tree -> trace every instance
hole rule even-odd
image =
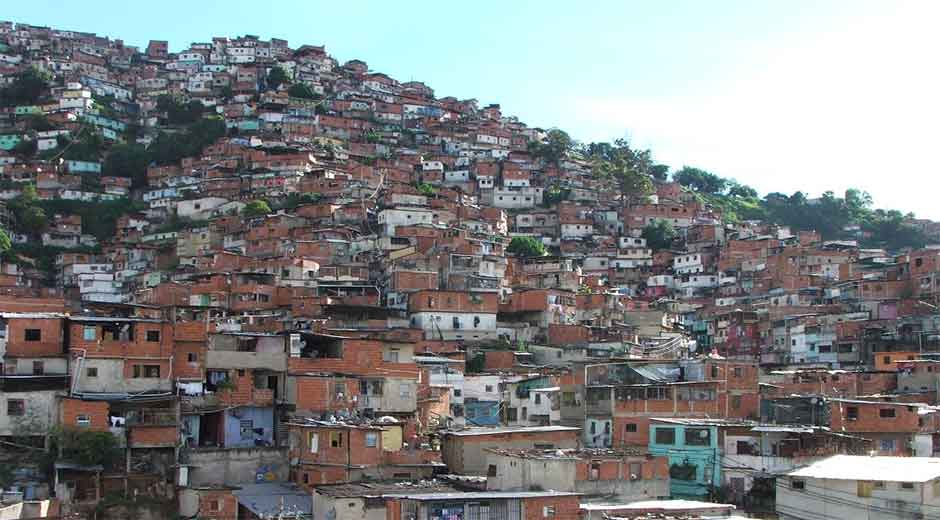
[[[27,105],[33,105],[39,102],[43,91],[46,87],[47,82],[51,79],[48,73],[35,67],[30,67],[16,75],[11,83],[0,90],[0,105],[6,106]]]
[[[666,220],[657,219],[645,227],[642,232],[642,236],[646,241],[648,247],[654,250],[667,249],[672,246],[673,242],[677,238],[677,234],[671,223]]]
[[[622,139],[615,141],[614,145],[603,144],[596,147],[597,152],[593,161],[593,169],[596,177],[605,178],[612,178],[617,182],[621,197],[621,203],[625,206],[635,198],[644,198],[653,192],[654,187],[649,173],[653,167],[650,150],[634,150],[627,141]]]
[[[263,216],[267,215],[271,213],[271,209],[268,203],[263,200],[255,200],[246,204],[242,211],[243,215],[248,218]]]
[[[545,255],[546,253],[545,247],[541,241],[532,237],[514,237],[511,241],[507,249],[508,252],[525,257],[540,257]]]
[[[167,122],[173,125],[183,125],[193,123],[200,119],[205,109],[204,105],[195,99],[185,103],[183,99],[177,96],[168,94],[163,94],[157,97],[157,110],[166,113],[166,118]]]
[[[134,187],[141,187],[147,184],[146,174],[150,161],[150,156],[143,146],[136,144],[117,144],[112,147],[107,156],[102,167],[102,175],[131,178]]]
[[[19,227],[24,233],[32,235],[38,235],[48,227],[48,218],[44,210],[37,206],[26,206],[19,214],[17,220]]]
[[[101,465],[107,467],[120,461],[122,451],[114,434],[109,431],[92,431],[73,428],[59,428],[51,432],[50,439],[53,448],[48,452],[54,455],[60,453],[62,459],[82,465],[89,466]]]
[[[287,72],[281,66],[275,66],[270,69],[267,76],[266,81],[267,87],[273,90],[277,90],[281,85],[289,82],[290,78]]]
[[[553,206],[566,199],[570,196],[571,190],[566,188],[563,188],[554,184],[546,188],[543,195],[543,204],[548,207]]]
[[[9,235],[5,229],[0,228],[0,255],[4,255],[11,249],[12,243],[11,239]]]
[[[533,141],[529,143],[529,152],[548,163],[557,165],[561,160],[567,157],[575,145],[575,141],[565,132],[557,128],[553,128],[548,131],[543,141]]]
[[[291,97],[307,99],[319,99],[321,96],[314,91],[312,87],[304,83],[297,82],[291,85],[288,90],[288,95]]]
[[[434,188],[432,185],[425,183],[419,183],[416,188],[418,192],[422,195],[429,197],[433,197],[436,193]]]
[[[662,181],[668,180],[669,166],[664,164],[654,164],[650,169],[650,175],[655,179]]]
[[[709,194],[719,194],[725,190],[727,181],[716,175],[697,168],[687,166],[683,166],[681,169],[673,173],[673,180],[684,186],[689,187],[699,192]]]
[[[757,192],[753,187],[738,183],[735,181],[731,180],[727,181],[728,187],[727,195],[731,197],[742,198],[757,198]]]

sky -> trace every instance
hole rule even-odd
[[[31,0],[4,4],[2,19],[107,35],[144,48],[149,39],[169,40],[171,52],[215,36],[254,35],[287,39],[293,47],[323,44],[340,63],[357,58],[401,81],[420,80],[432,87],[438,97],[476,98],[482,105],[499,102],[505,115],[515,115],[531,126],[561,128],[583,143],[628,137],[635,146],[651,149],[656,160],[674,167],[695,166],[755,187],[761,193],[802,191],[814,197],[829,189],[840,196],[849,186],[869,191],[878,207],[914,212],[919,217],[940,220],[940,205],[934,203],[933,150],[940,113],[940,71],[935,53],[940,47],[940,2],[892,0],[697,0],[487,1],[461,2],[317,1],[166,0],[141,4],[112,1]]]

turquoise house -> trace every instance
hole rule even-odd
[[[8,151],[13,150],[22,140],[21,135],[17,134],[2,134],[0,137],[0,149]]]
[[[668,457],[670,472],[670,490],[672,498],[700,498],[708,496],[711,486],[718,487],[721,483],[721,457],[719,439],[719,421],[704,419],[655,419],[650,420],[649,451],[651,455]]]

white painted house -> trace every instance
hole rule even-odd
[[[839,520],[854,519],[881,520],[937,518],[940,508],[940,459],[925,457],[881,457],[836,455],[791,472],[776,480],[776,511],[781,520]]]

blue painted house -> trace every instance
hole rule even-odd
[[[496,401],[469,399],[464,399],[464,411],[465,419],[468,425],[477,426],[500,426],[500,402]]]
[[[679,419],[653,418],[650,425],[649,453],[655,456],[667,456],[670,468],[670,489],[672,498],[691,497],[704,497],[709,494],[710,486],[718,487],[721,483],[721,458],[719,438],[719,426],[726,425],[727,421],[703,419]]]

